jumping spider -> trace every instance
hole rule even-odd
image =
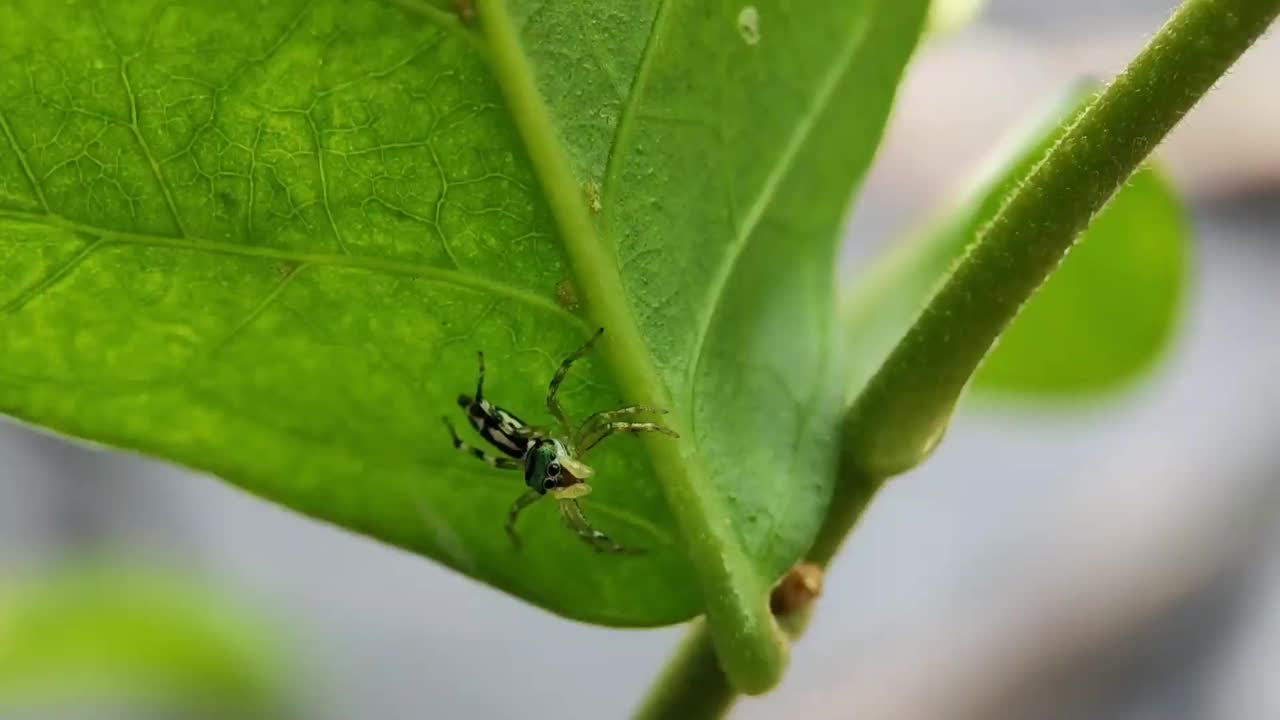
[[[586,481],[595,471],[580,459],[605,438],[616,432],[659,432],[676,438],[678,433],[652,422],[637,422],[625,419],[641,413],[665,414],[667,410],[637,405],[594,413],[573,430],[557,399],[557,392],[572,364],[588,352],[605,330],[601,327],[585,344],[564,359],[549,384],[546,405],[556,424],[555,431],[529,425],[513,414],[487,401],[483,394],[485,371],[483,352],[479,352],[479,372],[475,396],[459,395],[457,401],[474,429],[488,442],[508,457],[493,456],[463,441],[447,417],[443,418],[455,448],[499,469],[523,470],[527,491],[516,500],[508,513],[505,529],[517,549],[521,544],[514,525],[520,512],[549,493],[558,500],[561,518],[579,537],[598,551],[614,553],[635,553],[591,526],[577,501],[592,491]]]

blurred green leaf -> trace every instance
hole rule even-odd
[[[1156,169],[1141,169],[1092,222],[1058,270],[1043,285],[1002,336],[974,378],[976,392],[1044,401],[1063,400],[1120,388],[1152,369],[1175,334],[1189,272],[1190,232],[1180,203],[1165,177]],[[893,249],[851,293],[845,306],[852,374],[850,393],[856,392],[883,359],[980,228],[993,218],[1006,196],[1059,135],[1092,87],[1081,84],[1047,105],[1001,146],[970,186],[974,188],[914,238]]]
[[[1067,399],[1083,394],[1120,388],[1150,371],[1163,355],[1177,329],[1190,268],[1190,232],[1181,203],[1163,173],[1149,167],[1137,173],[1098,216],[1076,247],[1011,325],[975,376],[975,389],[988,393],[1045,399]]]
[[[922,26],[926,2],[766,0],[754,3],[481,2],[469,20],[414,0],[54,3],[8,0],[0,10],[0,273],[0,411],[71,435],[142,451],[211,472],[289,507],[422,553],[557,613],[609,625],[665,625],[704,611],[704,596],[764,611],[764,591],[809,545],[830,497],[838,398],[832,396],[833,259],[845,208],[876,147],[902,69]],[[524,550],[516,552],[501,529],[509,506],[524,488],[519,474],[495,471],[452,449],[440,416],[463,423],[454,398],[475,388],[477,350],[487,354],[487,396],[535,424],[547,424],[543,393],[558,363],[601,323],[601,297],[620,306],[641,351],[622,354],[618,323],[570,375],[562,398],[573,416],[665,395],[682,440],[611,441],[592,456],[596,492],[583,502],[596,526],[647,555],[621,558],[595,553],[562,527],[551,502],[535,505],[521,520]],[[533,128],[530,113],[511,115],[495,78],[536,77],[555,126]],[[702,525],[678,529],[663,491],[680,472],[698,492],[676,509]],[[578,181],[547,187],[539,173],[562,140]],[[519,42],[493,44],[483,12],[510,7]],[[589,214],[586,235],[550,212],[568,197]],[[652,447],[672,448],[662,468]]]
[[[980,16],[987,6],[987,0],[931,0],[926,25],[926,39],[935,40],[963,29],[971,24]]]
[[[46,578],[0,582],[0,710],[91,701],[159,704],[240,717],[266,717],[283,709],[285,670],[278,641],[282,633],[214,590],[170,577],[116,568],[69,569]]]

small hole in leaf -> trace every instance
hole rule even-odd
[[[740,11],[737,18],[737,26],[740,34],[745,43],[753,46],[759,43],[760,39],[759,19],[759,12],[755,6],[749,5],[743,7]]]

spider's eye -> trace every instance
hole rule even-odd
[[[554,477],[559,475],[561,470],[560,464],[556,462],[551,462],[547,468],[547,472],[549,476]]]
[[[546,478],[543,484],[545,492],[552,490],[556,487],[557,483],[553,478]]]

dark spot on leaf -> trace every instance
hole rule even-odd
[[[231,193],[224,190],[220,190],[215,193],[215,197],[221,210],[228,215],[232,215],[239,205],[238,199]]]
[[[464,25],[473,25],[476,15],[476,8],[473,0],[454,0],[452,4],[452,9]]]

